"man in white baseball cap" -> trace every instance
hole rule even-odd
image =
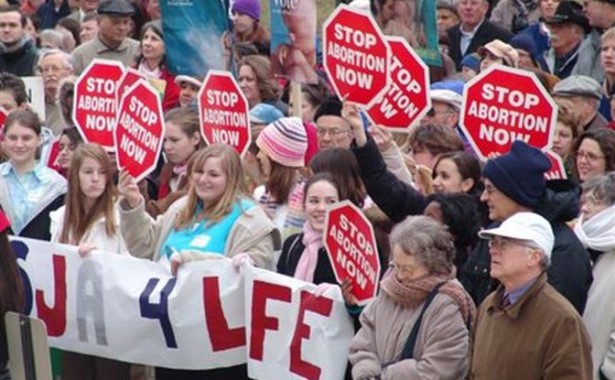
[[[457,128],[462,102],[462,96],[452,90],[446,89],[432,89],[430,92],[432,107],[430,111],[425,115],[421,121],[421,125],[425,125],[429,124],[434,125],[441,125],[453,128]]]
[[[507,219],[498,227],[480,232],[479,237],[489,240],[491,260],[490,275],[501,282],[500,286],[484,300],[480,307],[476,323],[469,379],[491,379],[496,377],[500,380],[552,378],[557,379],[592,379],[591,347],[589,337],[580,316],[572,305],[547,282],[546,270],[549,266],[555,239],[550,223],[540,215],[530,212],[518,212]]]

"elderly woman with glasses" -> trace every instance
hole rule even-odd
[[[581,184],[592,176],[605,174],[607,172],[615,170],[615,131],[610,129],[602,128],[600,129],[588,130],[579,137],[575,146],[575,168],[574,173],[577,179]]]
[[[615,286],[615,248],[615,171],[592,177],[582,184],[583,189],[581,215],[575,227],[575,232],[581,241],[588,250],[594,261],[592,272],[594,280],[588,294],[587,304],[583,316],[584,321],[592,341],[592,357],[595,379],[608,379],[615,378],[615,345],[612,339],[612,335],[615,331]]]
[[[469,332],[476,310],[472,300],[455,278],[455,270],[452,262],[455,250],[452,236],[444,226],[426,216],[411,216],[395,227],[391,235],[392,257],[389,270],[382,281],[380,294],[367,306],[360,317],[361,329],[354,338],[350,347],[349,360],[353,366],[352,379],[380,379],[423,378],[456,379],[465,378],[468,366]]]

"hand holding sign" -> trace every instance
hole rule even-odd
[[[127,90],[122,97],[117,115],[117,125],[113,134],[115,142],[115,149],[117,156],[117,161],[119,169],[125,168],[138,182],[146,177],[155,168],[162,149],[162,142],[165,131],[161,102],[155,89],[145,81],[140,79]]]
[[[325,247],[335,273],[337,281],[345,285],[346,292],[351,292],[356,298],[356,302],[361,305],[366,303],[376,295],[380,273],[380,262],[371,224],[359,209],[349,201],[342,201],[328,210],[325,225]]]

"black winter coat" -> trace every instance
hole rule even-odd
[[[551,223],[555,239],[551,260],[551,264],[547,272],[548,282],[574,306],[581,315],[585,307],[588,292],[593,279],[590,258],[588,253],[566,222],[575,218],[579,212],[580,189],[568,181],[562,180],[548,181],[548,187],[542,204],[533,211],[541,215]],[[478,306],[497,287],[498,281],[490,278],[490,257],[488,245],[486,240],[482,240],[471,254],[459,276],[461,282]],[[500,223],[492,223],[488,228],[497,227]]]
[[[395,177],[395,175],[388,171],[385,163],[374,141],[370,138],[364,147],[358,147],[354,146],[352,150],[359,164],[361,171],[361,176],[366,188],[367,192],[372,199],[380,208],[394,223],[398,223],[402,221],[410,215],[421,215],[426,205],[426,197],[411,186]]]
[[[15,51],[11,52],[4,52],[0,53],[0,71],[4,71],[20,77],[25,76],[33,76],[35,67],[38,60],[38,51],[33,41],[28,41],[22,46]]]
[[[281,254],[277,264],[277,272],[288,276],[293,277],[297,267],[300,258],[305,248],[305,247],[302,241],[303,237],[303,233],[291,235],[284,241]],[[318,259],[314,275],[313,283],[317,285],[323,283],[338,284],[325,248],[321,248],[318,253]]]

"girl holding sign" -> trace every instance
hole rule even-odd
[[[286,275],[316,284],[326,283],[337,284],[332,267],[323,243],[325,218],[327,208],[340,201],[341,190],[338,184],[329,173],[323,172],[310,177],[304,188],[305,195],[303,205],[307,219],[301,233],[290,236],[284,242],[281,255],[277,265],[277,272]]]
[[[128,251],[119,231],[119,215],[115,205],[117,193],[113,180],[113,168],[110,158],[101,146],[94,144],[82,144],[73,152],[68,176],[69,186],[66,198],[66,205],[51,213],[51,241],[79,246],[79,253],[85,255],[94,249],[121,254],[128,255]],[[130,364],[114,360],[70,352],[62,352],[63,373],[62,378],[66,380],[123,379],[130,379]]]
[[[197,152],[193,160],[188,194],[172,204],[170,208],[154,221],[145,211],[144,200],[133,178],[125,171],[120,173],[119,189],[124,198],[120,203],[120,226],[130,251],[133,255],[169,263],[174,274],[182,263],[195,260],[213,260],[236,257],[253,262],[258,267],[273,268],[273,251],[279,248],[279,233],[262,209],[243,192],[243,175],[240,157],[230,145],[215,144]],[[205,378],[210,379],[238,379],[247,378],[246,365],[205,371],[174,370],[163,368],[156,368],[156,380]]]

